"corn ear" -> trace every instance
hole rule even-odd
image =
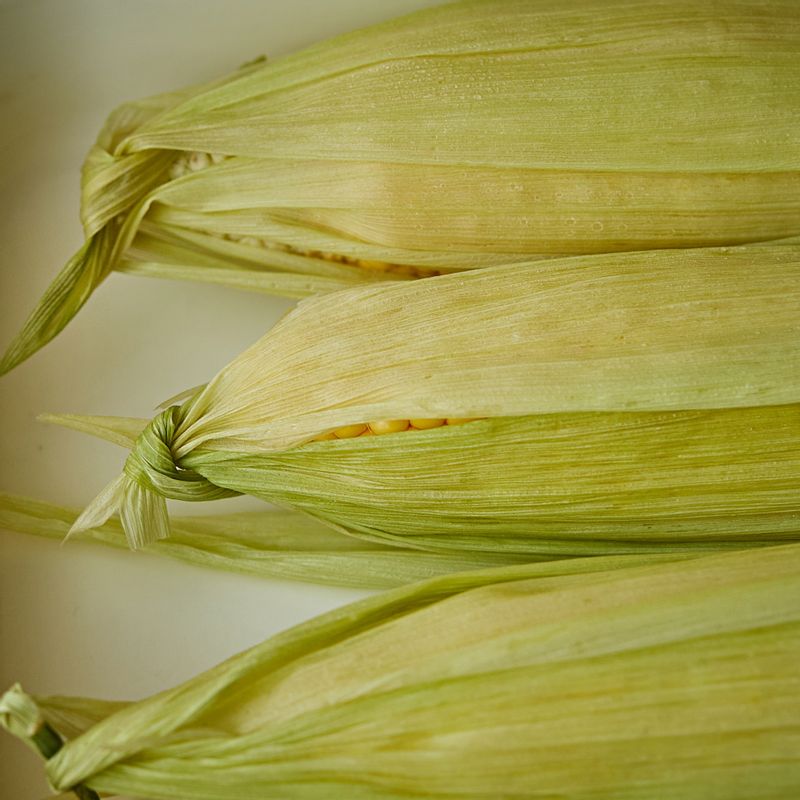
[[[708,5],[685,0],[657,0],[644,7],[629,0],[613,0],[598,10],[595,0],[492,0],[447,4],[331,40],[273,62],[257,62],[215,83],[126,105],[112,115],[85,163],[82,185],[82,217],[88,242],[57,278],[0,365],[6,372],[56,335],[110,271],[202,281],[298,297],[365,282],[397,280],[558,255],[747,243],[800,235],[800,139],[796,122],[800,101],[800,16],[793,0],[723,0]]]
[[[614,570],[603,571],[603,559],[584,559],[450,575],[358,602],[291,629],[173,689],[115,710],[78,699],[67,705],[103,719],[77,733],[44,767],[55,790],[75,786],[154,799],[229,800],[276,796],[294,800],[336,797],[361,798],[562,796],[579,799],[618,800],[790,798],[800,792],[800,687],[795,670],[800,656],[800,549],[797,545],[712,556],[657,566],[621,568],[622,557],[613,559]],[[45,716],[52,700],[41,704],[15,687],[2,704]],[[8,710],[0,720],[17,735],[25,735]]]
[[[130,541],[137,547],[170,531],[164,497],[197,500],[247,493],[309,514],[361,537],[419,547],[547,556],[649,551],[667,546],[727,547],[797,538],[800,529],[800,326],[800,248],[765,246],[592,256],[480,270],[423,281],[359,288],[307,300],[182,404],[169,407],[143,429],[121,474],[76,521],[75,530],[97,526],[118,510]],[[313,441],[321,435],[373,421],[417,418],[474,418],[471,423],[357,438]],[[92,419],[74,424],[92,429]]]

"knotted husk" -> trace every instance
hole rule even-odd
[[[318,798],[451,798],[562,797],[574,800],[753,800],[787,800],[800,794],[800,682],[797,675],[800,647],[800,545],[716,555],[656,566],[624,568],[625,557],[574,560],[472,572],[440,578],[348,605],[287,631],[173,689],[126,706],[79,699],[33,699],[16,686],[0,702],[0,722],[19,736],[31,735],[22,723],[35,718],[62,730],[69,740],[46,764],[47,777],[57,791],[78,785],[153,800],[240,800],[263,797],[311,800]]]
[[[800,235],[800,14],[795,0],[653,0],[611,0],[492,0],[444,5],[328,41],[273,62],[257,61],[215,83],[123,105],[112,115],[86,160],[82,184],[82,216],[87,242],[57,278],[0,365],[5,372],[56,335],[110,271],[204,281],[298,298],[364,282],[401,279],[559,255],[756,242]]]
[[[170,406],[142,429],[123,471],[76,522],[75,530],[97,526],[117,510],[134,546],[169,534],[165,497],[199,501],[243,492],[304,511],[339,529],[368,538],[424,548],[522,553],[546,556],[649,551],[666,547],[727,546],[797,538],[800,524],[800,247],[762,247],[592,256],[482,270],[409,283],[360,288],[308,299],[181,405]],[[480,418],[468,424],[354,439],[313,441],[327,431],[373,419]]]

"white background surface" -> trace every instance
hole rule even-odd
[[[108,112],[118,103],[218,76],[261,54],[276,57],[326,37],[436,3],[423,0],[237,0],[208,2],[197,0],[0,0],[0,348],[5,348],[52,277],[83,240],[78,219],[80,164]],[[33,693],[88,695],[112,699],[135,699],[175,684],[279,630],[365,593],[217,573],[147,556],[70,543],[66,546],[0,531],[0,692],[17,680]],[[78,507],[88,502],[121,467],[125,453],[112,445],[34,421],[42,411],[151,416],[155,404],[181,390],[203,382],[260,335],[290,306],[289,302],[205,286],[150,280],[113,274],[56,341],[0,381],[0,489]],[[0,797],[35,800],[48,794],[39,758],[10,736],[0,733]],[[255,502],[237,499],[209,504],[208,511],[233,510]],[[177,505],[176,513],[199,513],[201,505]]]

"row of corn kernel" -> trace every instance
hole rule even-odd
[[[315,437],[313,441],[353,438],[365,435],[379,435],[402,432],[408,430],[426,430],[448,425],[458,425],[473,421],[478,418],[442,418],[440,419],[417,419],[383,420],[361,424],[348,425]]]

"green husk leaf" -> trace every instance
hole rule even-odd
[[[605,6],[600,26],[591,0],[562,4],[503,1],[447,4],[333,39],[273,62],[225,86],[190,98],[131,134],[119,147],[119,152],[166,146],[243,156],[317,158],[337,153],[340,160],[362,160],[368,154],[382,163],[482,164],[583,169],[590,159],[593,170],[674,170],[678,159],[682,170],[746,171],[774,157],[773,169],[795,169],[798,141],[793,113],[798,25],[793,3],[774,0],[768,4],[726,3],[713,9],[679,0],[655,3],[647,11],[624,2]],[[771,116],[755,143],[749,135],[754,105]],[[447,138],[436,123],[417,127],[406,137],[412,108],[418,119],[448,122]],[[255,119],[270,128],[270,138],[245,127]],[[681,139],[677,157],[674,134],[698,134],[697,140]],[[753,36],[757,32],[770,39],[770,49]],[[314,114],[297,114],[314,101]],[[597,137],[597,120],[604,120],[603,137]],[[564,120],[576,126],[564,137]],[[624,99],[611,114],[609,101]],[[784,105],[763,102],[778,97]],[[718,24],[723,8],[727,25]],[[734,86],[738,103],[730,103]],[[718,127],[723,118],[731,127]]]
[[[90,260],[82,251],[50,290],[1,365],[7,371],[55,335],[111,270],[301,297],[352,285],[573,254],[744,244],[800,235],[798,108],[800,104],[800,28],[793,0],[722,0],[711,5],[684,0],[659,0],[645,9],[628,1],[605,4],[599,24],[595,0],[551,1],[493,0],[447,4],[327,41],[271,63],[253,63],[218,82],[127,105],[113,114],[85,164],[81,212],[88,238],[106,232],[107,245]],[[192,153],[201,159],[197,171],[181,166]],[[176,255],[170,236],[192,244]],[[221,238],[253,237],[250,246]],[[338,275],[319,275],[334,266]]]
[[[314,443],[277,452],[250,453],[199,448],[180,462],[216,485],[302,510],[320,519],[371,539],[432,549],[512,553],[551,557],[691,549],[724,549],[800,540],[800,405],[722,411],[570,414],[496,418],[428,431]]]
[[[469,553],[465,552],[431,553],[383,545],[344,535],[306,515],[287,511],[265,511],[178,518],[173,520],[171,537],[148,544],[143,550],[201,566],[257,576],[363,588],[388,588],[451,572],[526,562],[534,559],[512,554]],[[0,528],[47,538],[64,540],[79,514],[78,510],[0,492]],[[128,544],[120,521],[112,520],[75,535],[77,539],[127,549]]]
[[[0,375],[7,373],[56,336],[80,309],[97,286],[102,282],[108,271],[109,237],[113,231],[106,227],[102,232],[87,240],[50,285],[21,330],[8,347],[0,362]]]
[[[80,782],[96,789],[162,800],[238,800],[258,796],[305,800],[334,797],[362,798],[558,796],[615,800],[788,798],[800,791],[800,687],[795,670],[800,653],[800,549],[799,545],[703,557],[685,562],[624,568],[625,558],[581,559],[450,575],[363,600],[295,627],[173,689],[120,709],[67,743],[44,767],[55,790]]]
[[[127,701],[113,701],[85,698],[51,696],[49,697],[36,697],[35,701],[43,718],[66,739],[76,738],[106,718],[130,705]]]
[[[36,417],[39,421],[64,427],[94,436],[126,448],[132,448],[139,436],[148,424],[148,420],[140,418],[43,413]]]

